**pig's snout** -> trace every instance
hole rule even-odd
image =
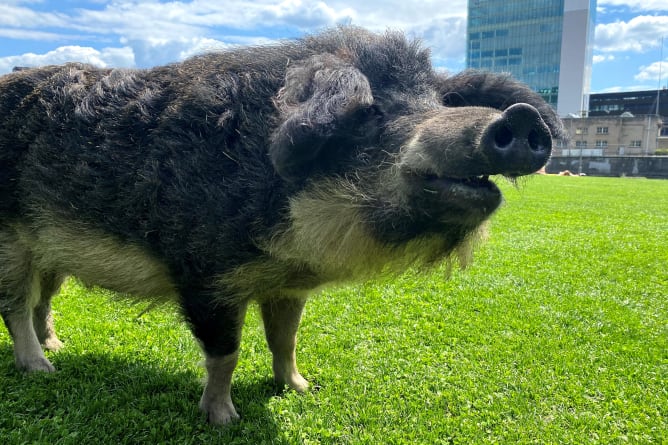
[[[500,173],[509,176],[518,176],[532,173],[540,169],[548,160],[550,156],[552,143],[551,133],[536,108],[528,104],[520,103],[513,105],[505,110],[500,117],[490,124],[486,130],[481,141],[481,149],[489,164]]]

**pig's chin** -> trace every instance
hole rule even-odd
[[[502,194],[498,187],[485,175],[463,178],[440,177],[433,175],[428,175],[422,178],[422,191],[444,206],[458,209],[463,213],[471,215],[478,215],[484,218],[493,213],[498,207],[502,200]]]

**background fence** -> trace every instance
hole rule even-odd
[[[583,173],[593,176],[629,176],[668,179],[668,156],[622,156],[604,157],[570,156],[568,157],[552,157],[546,168],[546,173],[558,173],[561,171],[568,170],[573,173]]]

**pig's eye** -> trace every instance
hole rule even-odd
[[[362,118],[366,118],[367,120],[371,120],[373,119],[377,120],[383,118],[384,114],[380,107],[374,104],[361,110],[362,112]]]

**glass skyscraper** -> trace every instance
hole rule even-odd
[[[509,72],[516,78],[526,83],[555,107],[560,115],[587,113],[591,73],[593,37],[596,5],[596,0],[468,0],[467,67],[498,72]]]

